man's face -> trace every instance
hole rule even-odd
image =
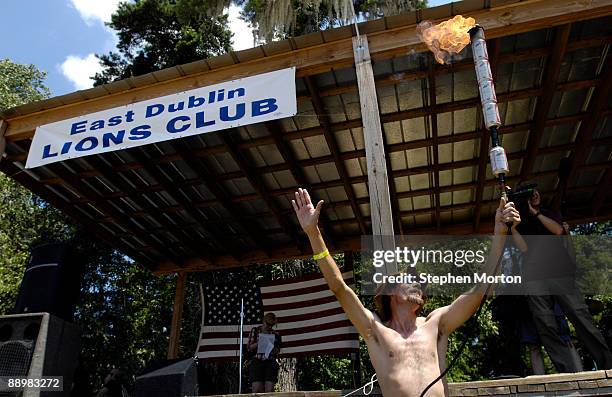
[[[539,192],[536,190],[535,190],[532,196],[529,200],[530,204],[534,207],[536,207],[540,206],[541,201],[541,197]]]
[[[416,284],[398,284],[395,288],[391,297],[392,302],[394,299],[397,304],[412,303],[414,306],[415,313],[424,303],[423,294],[419,284],[415,283]]]

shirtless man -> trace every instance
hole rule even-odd
[[[309,239],[319,266],[329,286],[346,313],[349,319],[366,342],[371,360],[383,395],[387,397],[419,397],[428,384],[439,376],[446,366],[446,354],[449,335],[471,317],[478,308],[488,285],[476,285],[470,292],[460,296],[450,305],[436,309],[425,318],[417,316],[423,304],[423,295],[419,285],[396,284],[379,286],[379,302],[383,303],[382,318],[365,308],[355,293],[344,282],[341,273],[333,259],[327,252],[326,246],[318,227],[318,220],[323,201],[314,206],[307,191],[299,188],[292,203],[300,224]],[[494,239],[485,272],[492,274],[503,249],[505,235],[509,229],[505,222],[520,223],[520,216],[512,203],[507,203],[502,199],[495,215],[495,235],[499,236]],[[427,392],[426,397],[444,396],[448,394],[444,382],[438,382]]]

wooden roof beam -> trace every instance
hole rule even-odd
[[[249,163],[243,153],[241,153],[236,145],[229,136],[228,132],[233,130],[221,131],[218,136],[227,148],[229,153],[258,195],[266,204],[280,226],[296,245],[300,251],[304,251],[304,242],[297,233],[296,228],[285,218],[281,216],[275,199],[269,194],[264,182],[260,175],[251,171],[253,168]]]
[[[572,186],[576,183],[578,176],[577,170],[580,165],[584,164],[587,159],[591,145],[593,142],[593,135],[599,123],[608,112],[608,103],[610,92],[612,88],[612,66],[605,61],[602,68],[603,74],[603,81],[594,91],[590,97],[587,112],[591,116],[582,121],[575,141],[576,145],[571,156],[571,161],[572,167],[568,181],[568,186]]]
[[[368,196],[368,202],[370,206],[370,214],[373,243],[372,249],[395,250],[395,235],[392,203],[396,197],[391,198],[390,193],[395,190],[390,185],[394,184],[394,180],[389,181],[389,174],[392,170],[387,167],[389,163],[385,151],[384,136],[382,128],[376,88],[369,50],[368,39],[366,35],[353,38],[353,47],[355,63],[355,69],[359,91],[359,97],[361,116],[363,124],[363,133],[366,156]],[[387,274],[395,274],[398,270],[397,263],[386,263],[383,270]]]
[[[273,139],[277,149],[283,158],[299,187],[306,188],[314,196],[312,201],[318,202],[312,186],[308,181],[302,169],[299,164],[297,159],[291,146],[286,142],[285,137],[286,133],[279,120],[274,120],[266,123],[267,130]],[[329,219],[325,210],[323,210],[320,215],[320,222],[323,234],[330,246],[334,246],[334,233],[328,225]]]
[[[111,248],[117,248],[135,260],[146,266],[150,266],[160,258],[144,252],[148,251],[147,247],[141,247],[142,252],[132,247],[127,243],[121,239],[111,234],[99,226],[96,220],[91,219],[78,210],[70,203],[57,196],[40,184],[12,162],[2,161],[0,164],[0,170],[22,185],[27,189],[66,214],[84,227],[85,230],[93,236],[97,236]],[[174,266],[178,267],[176,263],[166,258]]]
[[[176,202],[184,208],[187,213],[197,221],[205,232],[212,243],[211,245],[216,245],[221,249],[233,256],[239,261],[238,252],[233,245],[228,244],[216,238],[213,231],[206,227],[207,219],[200,213],[198,209],[193,206],[192,202],[185,197],[175,183],[157,168],[157,166],[149,162],[149,158],[144,154],[142,147],[130,150],[129,154],[142,164],[144,169],[153,177]],[[212,255],[212,252],[207,255]]]
[[[356,202],[356,196],[352,188],[348,183],[348,174],[346,167],[340,155],[340,151],[335,137],[331,128],[331,123],[326,113],[325,107],[322,100],[318,94],[318,89],[315,82],[307,75],[304,80],[311,97],[315,113],[323,129],[325,140],[333,158],[338,172],[341,179],[344,183],[344,189],[351,203],[351,207],[355,217],[357,218],[360,230],[363,235],[367,235],[368,233],[366,225],[360,210]]]
[[[240,210],[236,204],[230,200],[230,195],[227,194],[219,182],[210,177],[210,172],[204,165],[202,158],[195,155],[190,149],[184,139],[180,139],[175,141],[170,141],[171,145],[176,152],[180,154],[184,162],[201,177],[207,189],[216,197],[218,204],[225,208],[231,216],[231,221],[238,224],[249,236],[264,252],[269,253],[269,244],[265,239],[265,233],[257,225],[255,220],[245,222]]]
[[[564,58],[571,30],[571,24],[566,24],[556,28],[553,46],[553,50],[549,58],[548,63],[544,72],[543,94],[539,99],[537,103],[533,123],[533,127],[530,132],[527,145],[528,154],[524,160],[521,169],[521,176],[525,179],[532,171],[536,159],[550,109],[556,90],[562,63]]]
[[[267,263],[271,260],[260,250],[246,253],[243,260],[238,261],[226,255],[213,257],[213,263],[201,258],[191,258],[186,261],[184,268],[178,268],[172,263],[158,263],[154,270],[155,274],[166,274],[181,271],[203,271],[223,269],[257,263]],[[590,212],[590,208],[576,207],[570,209],[571,213],[568,217],[567,222],[591,222],[608,220],[612,218],[612,208],[606,208],[606,215],[596,216],[586,215],[586,211]],[[299,253],[295,247],[290,245],[273,248],[272,261],[280,261],[290,259],[306,259],[310,254]],[[333,250],[329,249],[331,253],[340,253],[344,251],[359,251],[361,247],[361,236],[353,236],[338,241],[337,247]],[[445,234],[460,235],[466,235],[473,234],[473,222],[451,225],[444,228]],[[481,228],[476,233],[485,234],[493,233],[493,218],[485,218],[481,223]],[[415,234],[434,234],[438,233],[433,227],[425,226],[412,229]]]
[[[144,197],[143,192],[138,190],[128,183],[120,176],[116,175],[112,168],[105,164],[100,155],[93,155],[85,158],[84,160],[97,170],[107,181],[114,185],[122,192],[127,193],[127,196],[154,218],[158,222],[162,225],[165,230],[178,232],[178,240],[184,242],[189,249],[195,254],[201,254],[202,243],[193,240],[191,234],[173,224],[164,216],[158,213],[158,208],[152,207],[148,201]],[[142,235],[149,232],[148,228],[137,235]],[[156,228],[151,223],[150,228]]]
[[[106,201],[100,198],[97,192],[92,189],[79,178],[66,168],[63,163],[55,163],[47,165],[47,169],[54,173],[60,178],[77,194],[86,198],[102,213],[106,214],[114,219],[115,223],[132,234],[137,234],[142,228],[130,224],[131,219],[117,209]],[[140,237],[149,245],[157,248],[163,256],[175,262],[181,259],[177,255],[163,246],[159,247],[158,242],[147,235]]]

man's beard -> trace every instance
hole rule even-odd
[[[404,286],[402,289],[401,294],[405,296],[406,300],[407,301],[414,304],[421,306],[425,305],[424,304],[424,301],[422,297],[422,293],[420,288],[413,286]]]
[[[406,296],[406,300],[411,303],[413,303],[416,305],[422,306],[426,303],[425,302],[418,294],[414,293],[413,293]]]

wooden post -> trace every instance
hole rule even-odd
[[[357,80],[359,93],[368,173],[368,181],[372,227],[372,232],[374,240],[374,249],[392,250],[395,248],[392,211],[388,177],[382,131],[374,78],[366,34],[353,38],[353,46]],[[391,274],[397,271],[397,265],[393,263],[386,266],[386,273]]]
[[[180,337],[180,331],[185,291],[185,286],[186,272],[179,272],[176,284],[175,297],[174,301],[169,344],[167,358],[170,359],[176,359],[178,356],[178,352]]]

